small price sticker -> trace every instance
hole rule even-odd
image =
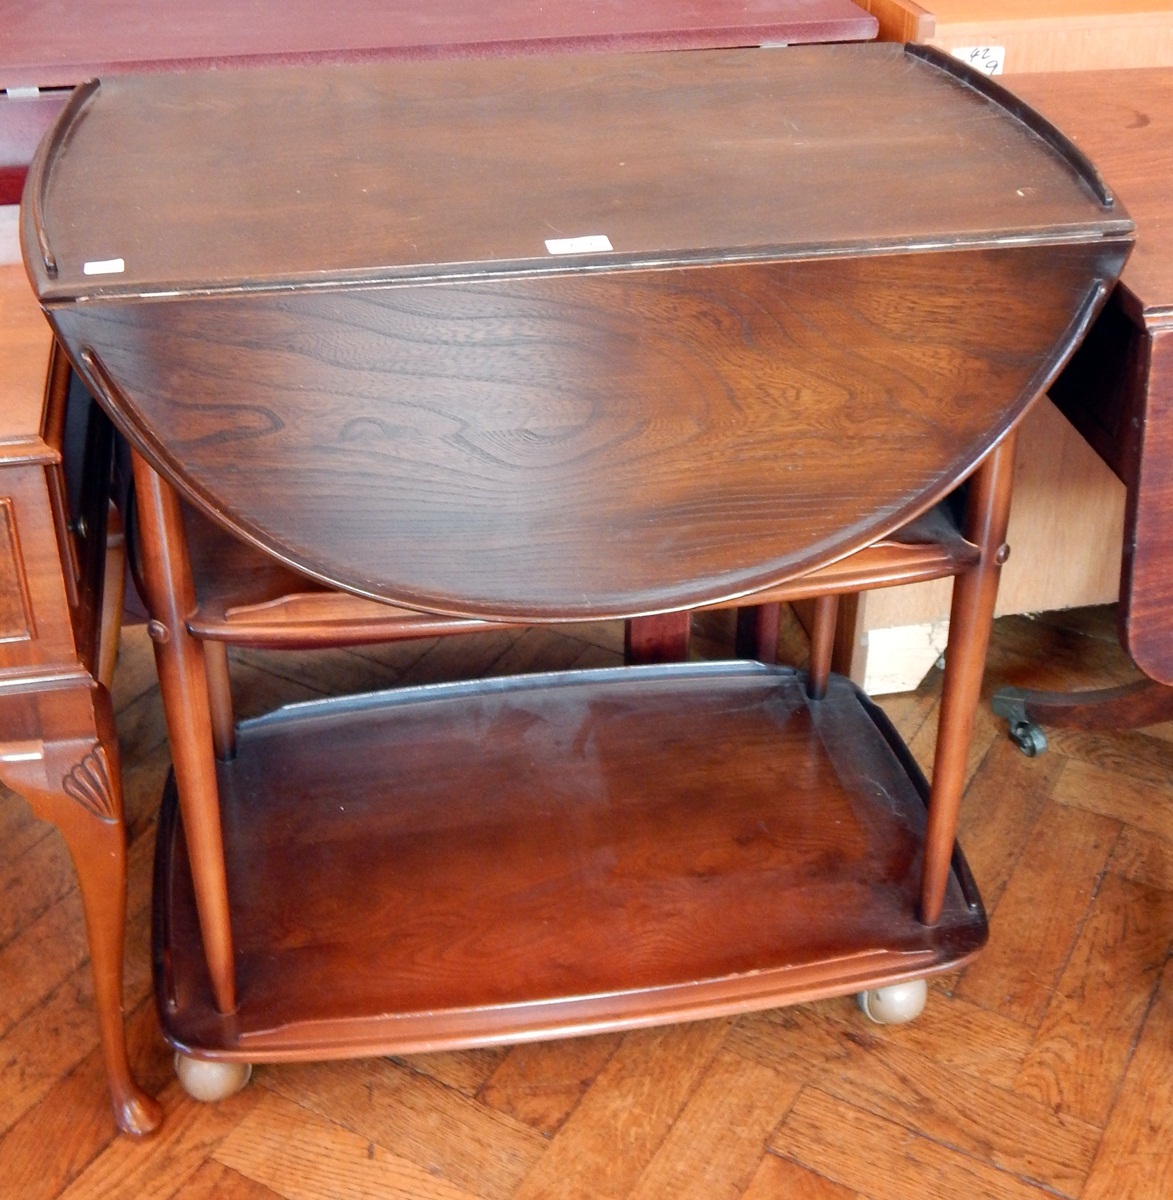
[[[950,52],[953,57],[960,59],[979,71],[988,75],[994,76],[1003,74],[1005,59],[1005,47],[996,45],[970,47],[955,47]]]
[[[577,237],[544,240],[547,252],[553,255],[559,255],[609,252],[613,250],[612,245],[606,235],[589,235]]]

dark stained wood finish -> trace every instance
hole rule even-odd
[[[181,510],[174,492],[135,454],[134,465],[137,516],[141,528],[143,549],[142,572],[151,619],[148,629],[155,648],[156,665],[167,708],[173,767],[183,797],[184,817],[191,853],[201,883],[200,900],[203,943],[219,1012],[230,1013],[236,1008],[233,943],[224,867],[224,852],[214,767],[215,748],[208,681],[203,662],[203,645],[189,633],[185,617],[195,608],[195,591],[183,531]]]
[[[950,634],[933,766],[934,793],[927,829],[921,907],[921,917],[929,926],[940,920],[948,881],[948,854],[955,840],[959,806],[964,787],[971,736],[986,659],[987,644],[994,611],[1000,567],[1007,554],[1005,539],[1009,517],[1014,465],[1014,436],[1012,432],[985,460],[971,479],[964,528],[966,539],[980,548],[980,562],[955,580],[950,615]]]
[[[187,78],[160,119],[154,80],[120,80],[82,97],[35,164],[23,233],[32,277],[69,354],[137,448],[147,587],[190,859],[169,834],[160,863],[160,996],[173,1038],[197,1053],[273,1058],[466,1044],[734,1011],[908,978],[966,960],[985,934],[953,837],[1008,505],[1012,426],[1059,367],[1113,282],[1129,243],[1128,217],[1101,204],[1090,172],[952,69],[892,48],[574,60],[556,69],[539,59]],[[212,520],[324,585],[455,617],[558,621],[585,616],[666,618],[699,604],[771,602],[805,582],[829,615],[837,582],[910,570],[960,572],[942,742],[926,828],[917,770],[904,747],[840,679],[809,704],[799,677],[758,666],[637,668],[611,675],[550,676],[310,707],[242,726],[219,766],[180,495]],[[859,572],[839,561],[887,536],[973,472],[963,540],[876,546]],[[559,233],[610,235],[614,251],[547,258],[542,221]],[[181,140],[220,163],[224,194],[200,191],[208,166],[174,153]],[[110,193],[83,207],[78,185],[101,164]],[[126,251],[120,275],[85,276],[80,264]],[[257,102],[247,138],[227,115],[246,95]],[[135,226],[104,197],[116,192],[140,209]],[[362,147],[370,157],[356,176],[340,158]],[[213,862],[222,804],[227,864]],[[823,691],[826,649],[816,650],[814,692]],[[218,638],[234,637],[224,605]]]
[[[1119,262],[1124,217],[1106,215],[1067,163],[960,81],[890,46],[626,58],[464,63],[455,87],[443,64],[254,74],[169,101],[179,121],[170,153],[164,121],[118,113],[155,113],[158,80],[114,80],[81,106],[65,154],[44,158],[24,240],[38,287],[79,367],[147,458],[234,531],[325,582],[428,611],[519,620],[636,614],[736,598],[860,548],[909,518],[975,464],[1052,374]],[[217,188],[174,145],[233,145],[232,99],[256,98],[255,129],[268,128],[275,174],[290,173],[318,138],[325,158],[300,198],[291,175],[261,192],[225,166]],[[86,200],[86,222],[64,221],[102,137],[126,151],[124,168],[102,159],[108,177],[154,164],[135,230],[112,202]],[[607,232],[616,253],[560,261],[542,251],[544,233]],[[336,132],[296,111],[327,92],[355,115]],[[217,380],[248,377],[248,396],[198,407],[189,401]],[[792,453],[779,456],[759,441],[784,396]],[[836,96],[849,90],[875,123],[851,113],[852,166],[835,133],[849,112]],[[123,254],[123,275],[82,277],[81,262]],[[859,173],[858,192],[878,201],[842,209],[842,172]],[[55,279],[36,264],[41,234],[59,265]],[[362,144],[370,160],[360,180],[342,162]],[[463,196],[438,224],[434,195]],[[479,182],[472,190],[452,174],[453,154]],[[929,109],[955,136],[925,130]],[[1005,346],[1006,321],[1021,327],[1016,345]],[[325,220],[346,197],[346,222]]]
[[[514,278],[519,270],[562,273],[584,266],[650,266],[735,257],[768,261],[880,247],[981,245],[1014,232],[1048,240],[1111,230],[1113,221],[1060,154],[1040,153],[1036,135],[949,73],[889,44],[652,56],[626,55],[459,63],[430,62],[222,73],[214,90],[200,74],[107,79],[80,104],[69,128],[68,153],[51,154],[38,171],[24,235],[38,294],[45,300],[305,282],[418,281],[455,277]],[[604,234],[615,248],[612,254],[551,255],[544,240]],[[37,210],[43,200],[39,228],[59,267],[53,278],[39,264]],[[839,185],[848,165],[864,203],[843,204]],[[83,263],[123,258],[119,274],[84,275]],[[132,183],[140,201],[133,219],[118,198]],[[257,188],[255,153],[265,145],[265,188]]]
[[[750,664],[704,664],[572,673],[453,685],[290,709],[240,726],[235,761],[219,768],[242,1005],[231,1021],[216,1018],[203,969],[178,823],[166,823],[157,889],[161,1012],[169,1038],[183,1047],[254,1060],[400,1051],[572,1032],[764,1006],[780,993],[797,998],[856,989],[891,974],[914,975],[969,956],[984,942],[984,914],[952,881],[947,921],[929,931],[915,917],[925,803],[864,699],[838,677],[823,701],[809,705],[800,673]],[[464,770],[478,763],[473,787]]]
[[[19,268],[0,268],[0,781],[24,797],[38,817],[55,823],[65,840],[77,872],[87,926],[94,994],[107,1077],[117,1122],[128,1133],[149,1134],[161,1121],[160,1107],[136,1085],[128,1064],[122,1018],[123,943],[126,899],[126,853],[117,739],[107,689],[95,679],[100,651],[97,614],[102,588],[101,558],[88,549],[103,546],[110,466],[108,438],[103,458],[100,438],[89,446],[97,454],[85,466],[94,487],[74,522],[70,522],[62,449],[66,395],[63,357],[45,382],[42,369],[51,343]]]
[[[1023,703],[1023,714],[1026,720],[1039,725],[1094,730],[1124,729],[1137,728],[1173,720],[1173,689],[1150,679],[1092,692],[1025,691],[1021,689],[1002,689],[1000,697],[1020,699]]]
[[[1109,307],[1097,322],[1084,346],[1052,390],[1052,397],[1128,486],[1120,612],[1122,641],[1139,667],[1156,682],[1173,686],[1173,495],[1173,188],[1173,69],[1026,76],[1014,81],[1015,90],[1062,126],[1097,162],[1136,218],[1138,241]]]
[[[1089,272],[1109,272],[1109,255],[1081,245],[1015,251],[960,251],[927,269],[923,255],[716,267],[682,277],[676,272],[625,272],[335,294],[324,313],[317,295],[59,306],[50,315],[87,377],[145,454],[230,527],[323,581],[411,607],[456,615],[522,619],[632,615],[731,600],[861,547],[911,516],[971,466],[1046,380],[1090,307]],[[1022,304],[1021,273],[1039,278],[1038,310],[1011,352],[1003,344],[1005,314]],[[321,332],[294,393],[288,387],[286,346],[303,328]],[[219,378],[250,378],[247,399],[193,408],[189,400]],[[789,456],[760,444],[780,396],[788,396]],[[968,398],[947,434],[940,424],[941,399],[962,377]],[[245,322],[257,322],[265,344],[232,338]],[[749,340],[735,358],[725,349],[728,335]],[[479,320],[486,335],[468,341],[462,331]],[[146,421],[130,410],[141,398],[151,405]],[[160,361],[177,390],[158,386]],[[712,330],[714,311],[730,325]]]

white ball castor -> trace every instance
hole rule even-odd
[[[196,1059],[177,1052],[174,1060],[176,1073],[181,1086],[188,1095],[198,1101],[211,1103],[223,1100],[241,1090],[248,1083],[253,1068],[249,1063],[233,1061],[217,1061]]]
[[[857,1000],[860,1008],[869,1019],[878,1024],[898,1024],[910,1022],[918,1017],[925,1008],[928,988],[926,979],[918,979],[857,993]]]

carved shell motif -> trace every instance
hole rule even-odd
[[[98,743],[62,780],[62,789],[64,793],[96,817],[111,823],[117,821],[117,815],[105,752]]]

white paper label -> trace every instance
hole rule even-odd
[[[966,62],[975,69],[988,75],[994,76],[1003,74],[1005,59],[1005,47],[997,45],[972,47],[955,47],[950,52],[952,56]]]
[[[590,235],[578,237],[558,239],[548,239],[544,242],[548,252],[553,255],[560,255],[586,253],[607,252],[614,250],[607,235]]]
[[[88,276],[93,275],[115,274],[124,272],[125,264],[122,258],[88,261],[83,264],[83,273]]]

